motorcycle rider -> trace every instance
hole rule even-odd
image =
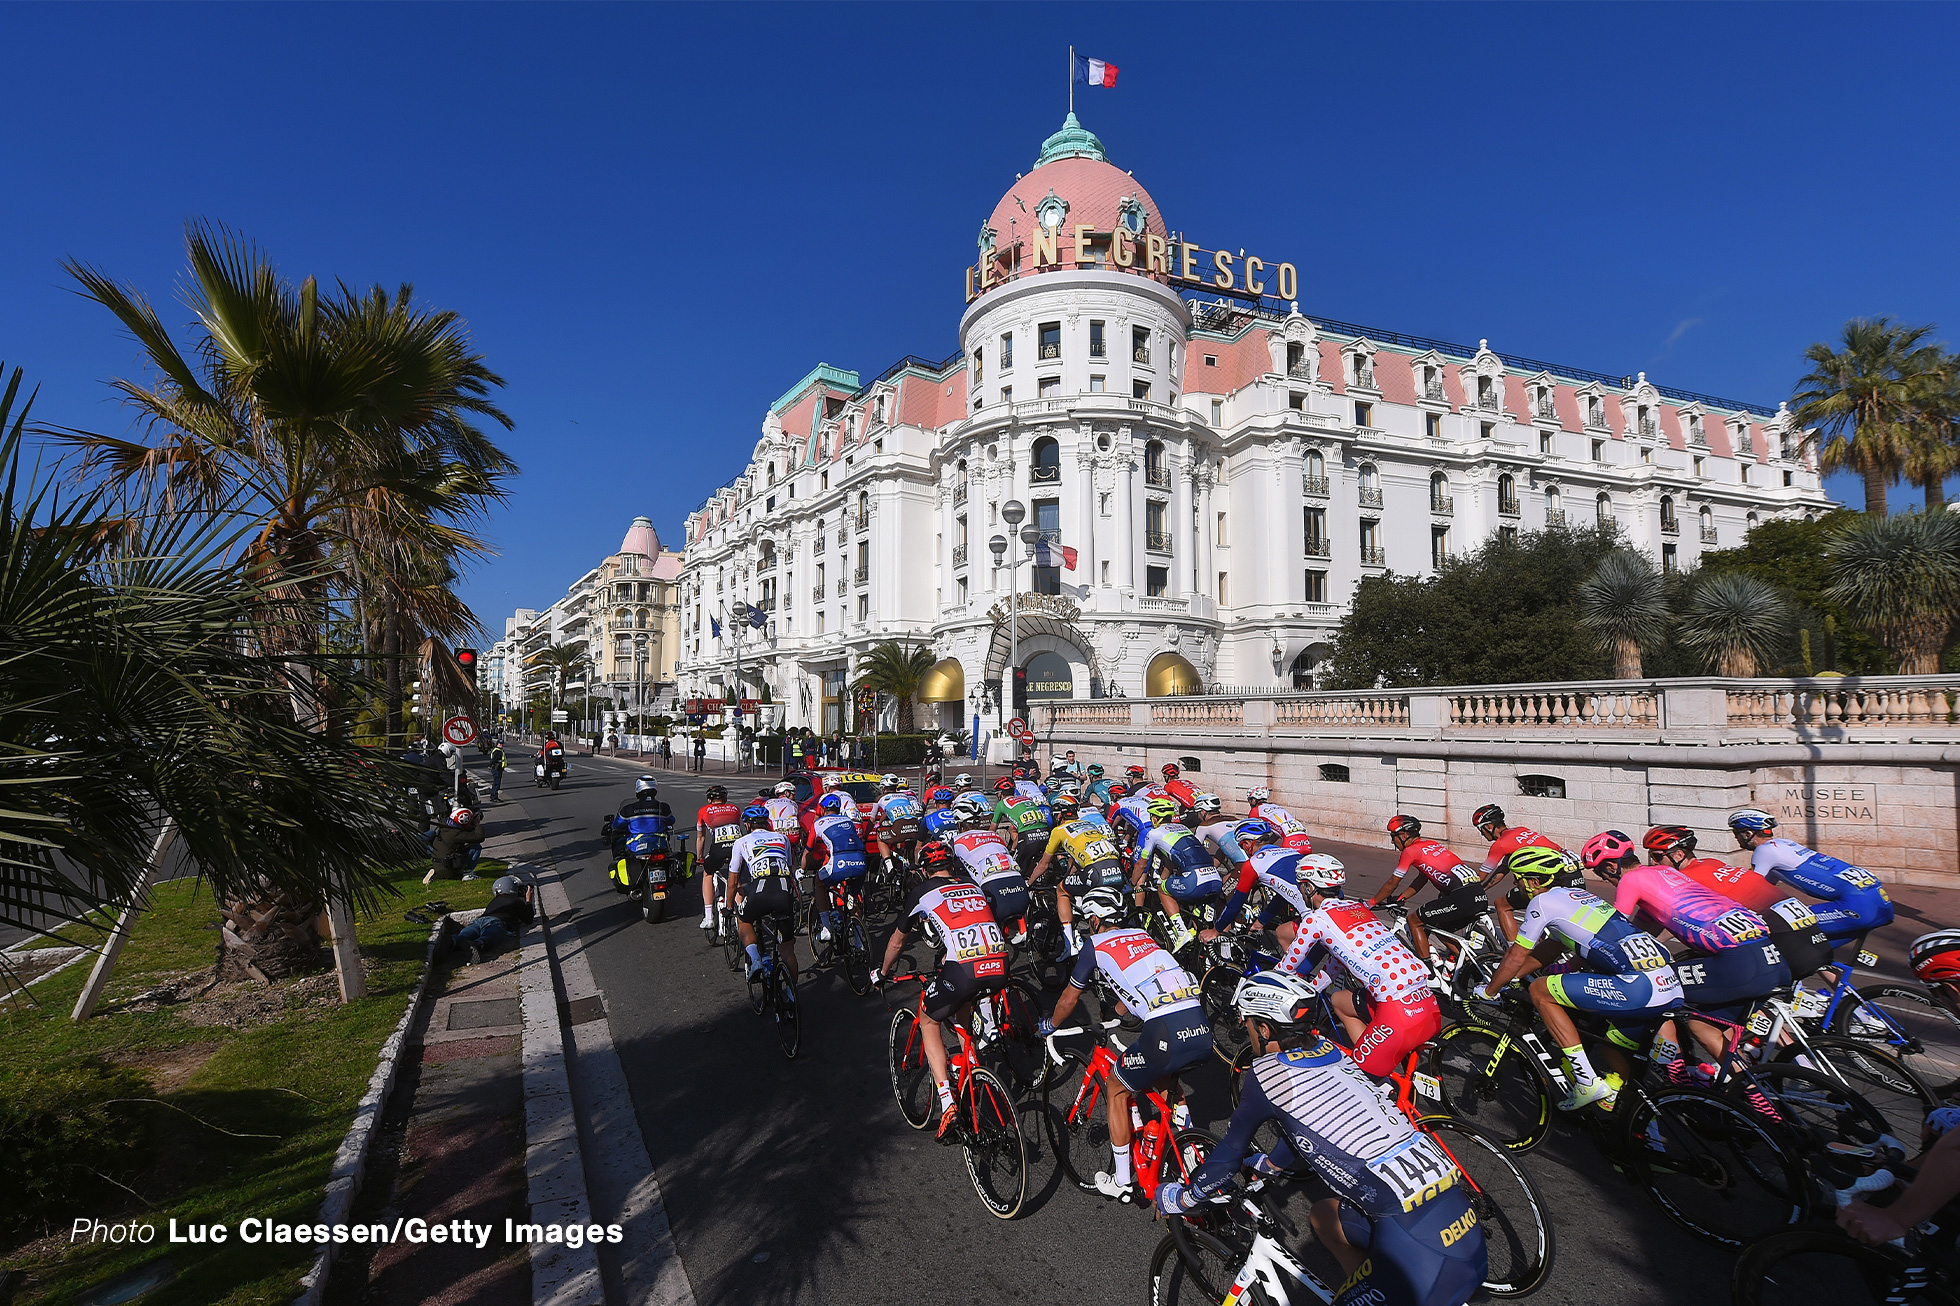
[[[631,835],[643,834],[656,839],[664,846],[674,826],[673,814],[668,803],[658,797],[656,780],[651,774],[636,778],[633,795],[621,802],[616,812],[606,818],[601,831],[602,837],[610,840],[612,865],[610,873],[623,889],[631,890],[625,858],[627,840]]]
[[[537,761],[544,766],[546,779],[556,773],[563,773],[567,771],[566,752],[555,730],[547,730],[536,757]]]

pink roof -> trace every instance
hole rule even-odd
[[[628,530],[617,553],[625,554],[637,554],[651,558],[659,556],[661,549],[660,542],[649,517],[641,516],[635,518]]]
[[[1230,395],[1272,370],[1267,331],[1254,329],[1233,342],[1196,338],[1190,342],[1185,369],[1186,391],[1190,393]],[[1215,367],[1205,366],[1203,359],[1207,354],[1218,359]]]
[[[679,552],[664,552],[654,559],[652,577],[657,580],[671,581],[678,580],[681,574],[683,558]]]
[[[1023,276],[1036,272],[1032,238],[1036,227],[1035,210],[1051,191],[1069,204],[1058,235],[1058,248],[1065,260],[1063,267],[1073,267],[1074,227],[1086,224],[1105,234],[1116,227],[1123,199],[1135,195],[1144,207],[1144,235],[1166,236],[1167,230],[1160,208],[1138,180],[1110,163],[1087,157],[1071,157],[1053,160],[1018,179],[997,204],[987,224],[995,230],[997,249],[1005,250],[1018,240],[1024,246],[1020,265]],[[1138,250],[1136,271],[1142,272],[1144,254]]]
[[[1330,340],[1323,339],[1318,342],[1321,356],[1320,379],[1329,383],[1335,393],[1345,394],[1346,390],[1344,361],[1340,348]]]
[[[1416,404],[1416,387],[1412,361],[1408,356],[1386,352],[1378,352],[1375,356],[1375,378],[1386,402],[1407,405]]]
[[[1559,384],[1554,386],[1554,405],[1563,429],[1569,431],[1578,431],[1583,429],[1583,416],[1575,388],[1568,385]]]
[[[1606,420],[1612,430],[1613,438],[1618,439],[1622,438],[1626,420],[1624,408],[1618,396],[1608,394],[1603,396],[1603,404]]]
[[[1503,378],[1504,387],[1504,408],[1517,422],[1528,425],[1532,422],[1532,408],[1527,386],[1524,379],[1516,376],[1507,376]]]
[[[1679,410],[1672,405],[1658,404],[1660,429],[1670,445],[1677,449],[1685,449],[1684,423],[1679,419]]]
[[[1443,369],[1443,378],[1445,397],[1452,407],[1460,410],[1467,403],[1459,365],[1452,363],[1446,363]]]

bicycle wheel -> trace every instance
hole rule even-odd
[[[792,980],[778,958],[778,965],[772,970],[771,983],[773,1014],[780,1045],[786,1058],[794,1059],[800,1049],[801,1030],[800,1019],[800,1004],[796,997]]]
[[[1862,1003],[1880,1009],[1910,1042],[1905,1048],[1889,1048],[1935,1092],[1960,1080],[1960,1016],[1948,1008],[1934,993],[1918,985],[1888,984],[1858,990]],[[1839,1008],[1839,1025],[1831,1032],[1856,1038],[1886,1040],[1894,1035],[1860,1011],[1854,1003]]]
[[[1201,1285],[1191,1267],[1180,1252],[1175,1234],[1167,1233],[1159,1242],[1153,1254],[1150,1267],[1151,1306],[1221,1306],[1222,1299]],[[1249,1304],[1256,1301],[1264,1305],[1265,1299],[1255,1284],[1241,1300]]]
[[[1218,1139],[1207,1131],[1193,1127],[1182,1127],[1174,1130],[1172,1135],[1173,1147],[1162,1159],[1158,1183],[1173,1181],[1189,1184],[1193,1176],[1218,1144]]]
[[[1824,1070],[1864,1097],[1886,1120],[1894,1136],[1910,1144],[1917,1140],[1925,1115],[1939,1103],[1934,1092],[1894,1051],[1882,1044],[1842,1035],[1811,1036],[1808,1049],[1794,1045],[1780,1053],[1777,1060]]]
[[[765,967],[747,976],[746,984],[750,1005],[755,1015],[761,1015],[771,1000],[773,967],[780,966],[780,959],[772,956],[765,944],[761,952]]]
[[[1647,1091],[1631,1086],[1622,1093],[1615,1111],[1624,1119],[1621,1147],[1631,1178],[1646,1190],[1667,1216],[1692,1234],[1732,1249],[1787,1227],[1803,1217],[1808,1206],[1805,1174],[1773,1126],[1750,1110],[1704,1089],[1685,1087]]]
[[[1913,1274],[1915,1287],[1906,1282],[1914,1263],[1899,1249],[1866,1247],[1833,1228],[1806,1228],[1778,1233],[1755,1243],[1743,1251],[1732,1271],[1731,1287],[1734,1306],[1875,1306],[1888,1302],[1952,1303],[1952,1294],[1928,1282],[1931,1277],[1922,1269]]]
[[[1785,1062],[1754,1069],[1751,1074],[1798,1143],[1800,1153],[1807,1156],[1837,1142],[1861,1146],[1875,1143],[1881,1135],[1891,1132],[1887,1120],[1869,1101],[1834,1074]],[[1748,1076],[1731,1081],[1731,1090],[1747,1090],[1751,1081]]]
[[[1018,1095],[1027,1095],[1042,1091],[1048,1062],[1045,1043],[1037,1033],[1042,1008],[1031,987],[1019,979],[1012,979],[1000,993],[985,1001],[991,1001],[996,1038],[992,1045],[1005,1078]]]
[[[811,896],[804,913],[804,933],[813,967],[820,969],[830,965],[836,953],[837,943],[835,938],[828,940],[822,939],[822,914],[827,908],[824,894],[818,893]]]
[[[847,983],[855,995],[863,996],[869,993],[872,986],[870,977],[871,963],[864,919],[860,912],[854,911],[847,914],[842,921],[843,937],[839,945],[843,971]]]
[[[1233,1000],[1244,973],[1232,965],[1218,964],[1207,970],[1200,984],[1200,1000],[1202,1009],[1213,1032],[1214,1051],[1229,1067],[1249,1041]]]
[[[1107,1122],[1106,1087],[1100,1080],[1084,1084],[1087,1061],[1079,1052],[1066,1052],[1063,1063],[1048,1075],[1045,1099],[1044,1122],[1050,1145],[1066,1178],[1083,1191],[1095,1191],[1094,1177],[1102,1162],[1113,1159]]]
[[[976,1069],[967,1079],[959,1103],[962,1127],[972,1132],[964,1147],[966,1169],[978,1195],[989,1213],[1005,1221],[1018,1215],[1025,1201],[1028,1168],[1026,1147],[1012,1096],[1001,1081],[986,1069]]]
[[[1202,1206],[1186,1215],[1169,1219],[1170,1236],[1189,1283],[1198,1298],[1212,1306],[1223,1305],[1251,1251],[1256,1230],[1235,1202]],[[1248,1292],[1237,1297],[1235,1302],[1270,1302],[1256,1284]],[[1153,1291],[1157,1281],[1153,1275]]]
[[[1554,1257],[1555,1239],[1548,1205],[1540,1189],[1502,1141],[1480,1128],[1445,1115],[1425,1116],[1417,1125],[1441,1143],[1466,1177],[1469,1200],[1485,1238],[1489,1257],[1485,1288],[1496,1296],[1521,1297],[1535,1291],[1546,1279]]]
[[[888,1069],[895,1099],[905,1121],[913,1129],[924,1129],[939,1117],[937,1094],[925,1056],[916,1011],[909,1007],[901,1007],[893,1012],[888,1035]]]
[[[1523,1152],[1535,1146],[1549,1132],[1553,1107],[1551,1086],[1535,1057],[1517,1040],[1482,1025],[1456,1025],[1445,1031],[1425,1058],[1425,1070],[1439,1082],[1442,1109],[1449,1115],[1482,1128],[1512,1151]]]

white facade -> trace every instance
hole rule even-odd
[[[1387,570],[1420,576],[1499,531],[1610,520],[1665,565],[1688,568],[1704,548],[1736,546],[1754,521],[1830,507],[1788,415],[1659,388],[1643,375],[1621,378],[1307,318],[1293,306],[1226,301],[1174,275],[1144,274],[1139,253],[1166,228],[1148,196],[1072,119],[981,228],[980,257],[991,274],[960,319],[960,352],[940,364],[909,357],[872,382],[822,364],[771,406],[746,469],[689,517],[680,589],[681,695],[772,689],[791,725],[844,725],[843,693],[864,650],[894,637],[927,643],[945,664],[931,686],[945,726],[999,719],[983,688],[1004,676],[1010,636],[997,617],[1011,580],[989,551],[1007,501],[1019,501],[1047,540],[1077,550],[1073,570],[1018,567],[1019,586],[1049,591],[1019,623],[1021,665],[1035,661],[1034,676],[1055,694],[1140,696],[1219,684],[1262,688],[1307,684],[1360,578]],[[1037,213],[1064,255],[1027,247]]]

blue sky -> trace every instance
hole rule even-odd
[[[1450,339],[1774,405],[1802,372],[1801,351],[1855,315],[1891,314],[1960,341],[1960,274],[1954,254],[1960,8],[1928,5],[824,6],[9,5],[0,118],[0,357],[41,386],[40,420],[121,433],[129,424],[101,382],[136,368],[135,346],[65,283],[58,261],[77,257],[168,301],[181,275],[183,222],[201,216],[258,240],[291,276],[414,286],[430,302],[462,312],[505,390],[522,477],[489,529],[501,554],[472,573],[463,593],[494,631],[512,608],[549,604],[643,512],[675,543],[684,514],[743,465],[767,404],[819,360],[874,374],[902,355],[951,353],[976,227],[1064,115],[1066,45],[1120,66],[1118,87],[1081,93],[1079,115],[1193,238],[1297,261],[1306,313]]]

